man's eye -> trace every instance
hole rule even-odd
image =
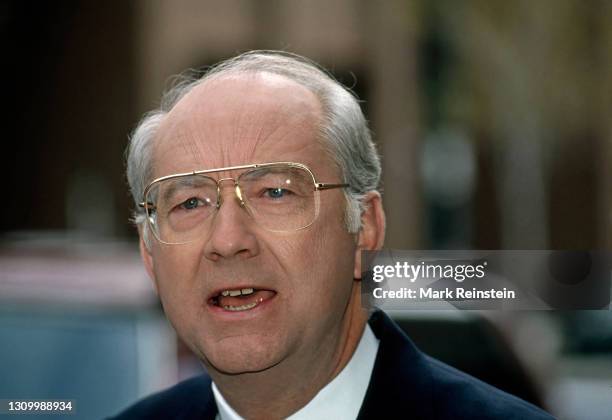
[[[196,208],[210,204],[195,197],[192,197],[180,204],[180,208],[187,210],[191,210]]]
[[[291,194],[291,191],[288,190],[283,188],[267,188],[265,191],[264,195],[270,198],[277,199],[282,198],[286,196]]]

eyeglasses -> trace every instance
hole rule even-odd
[[[232,181],[236,198],[239,203],[259,226],[271,232],[291,232],[309,227],[317,219],[320,203],[319,192],[323,190],[348,187],[347,183],[318,183],[310,169],[303,164],[291,162],[275,162],[237,166],[170,175],[155,179],[144,189],[143,200],[139,205],[144,208],[148,225],[157,240],[165,244],[182,244],[194,241],[203,235],[210,227],[211,216],[222,206],[222,183],[228,181]],[[222,178],[217,180],[208,175],[221,171],[245,170],[236,178]]]

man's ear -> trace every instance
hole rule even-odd
[[[158,293],[158,289],[156,279],[153,268],[153,257],[145,242],[143,238],[142,228],[138,230],[140,234],[139,245],[141,257],[145,268],[152,282],[155,289],[156,293]]]
[[[384,242],[386,221],[380,193],[376,191],[370,191],[365,195],[364,200],[365,209],[361,217],[361,228],[358,234],[358,239],[355,257],[354,276],[355,279],[361,279],[361,251],[366,250],[378,250],[382,248]]]

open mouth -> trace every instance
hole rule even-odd
[[[241,288],[221,290],[212,296],[209,300],[210,304],[231,312],[238,312],[251,310],[266,301],[272,298],[276,295],[276,291],[265,289],[260,289],[249,287]]]

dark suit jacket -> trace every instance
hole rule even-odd
[[[456,419],[552,419],[550,415],[530,404],[495,388],[422,353],[383,311],[373,313],[369,323],[380,344],[372,375],[358,419]],[[211,379],[206,374],[183,382],[167,390],[144,399],[117,416],[114,420],[140,419],[159,420],[215,419],[217,409],[211,387]]]

